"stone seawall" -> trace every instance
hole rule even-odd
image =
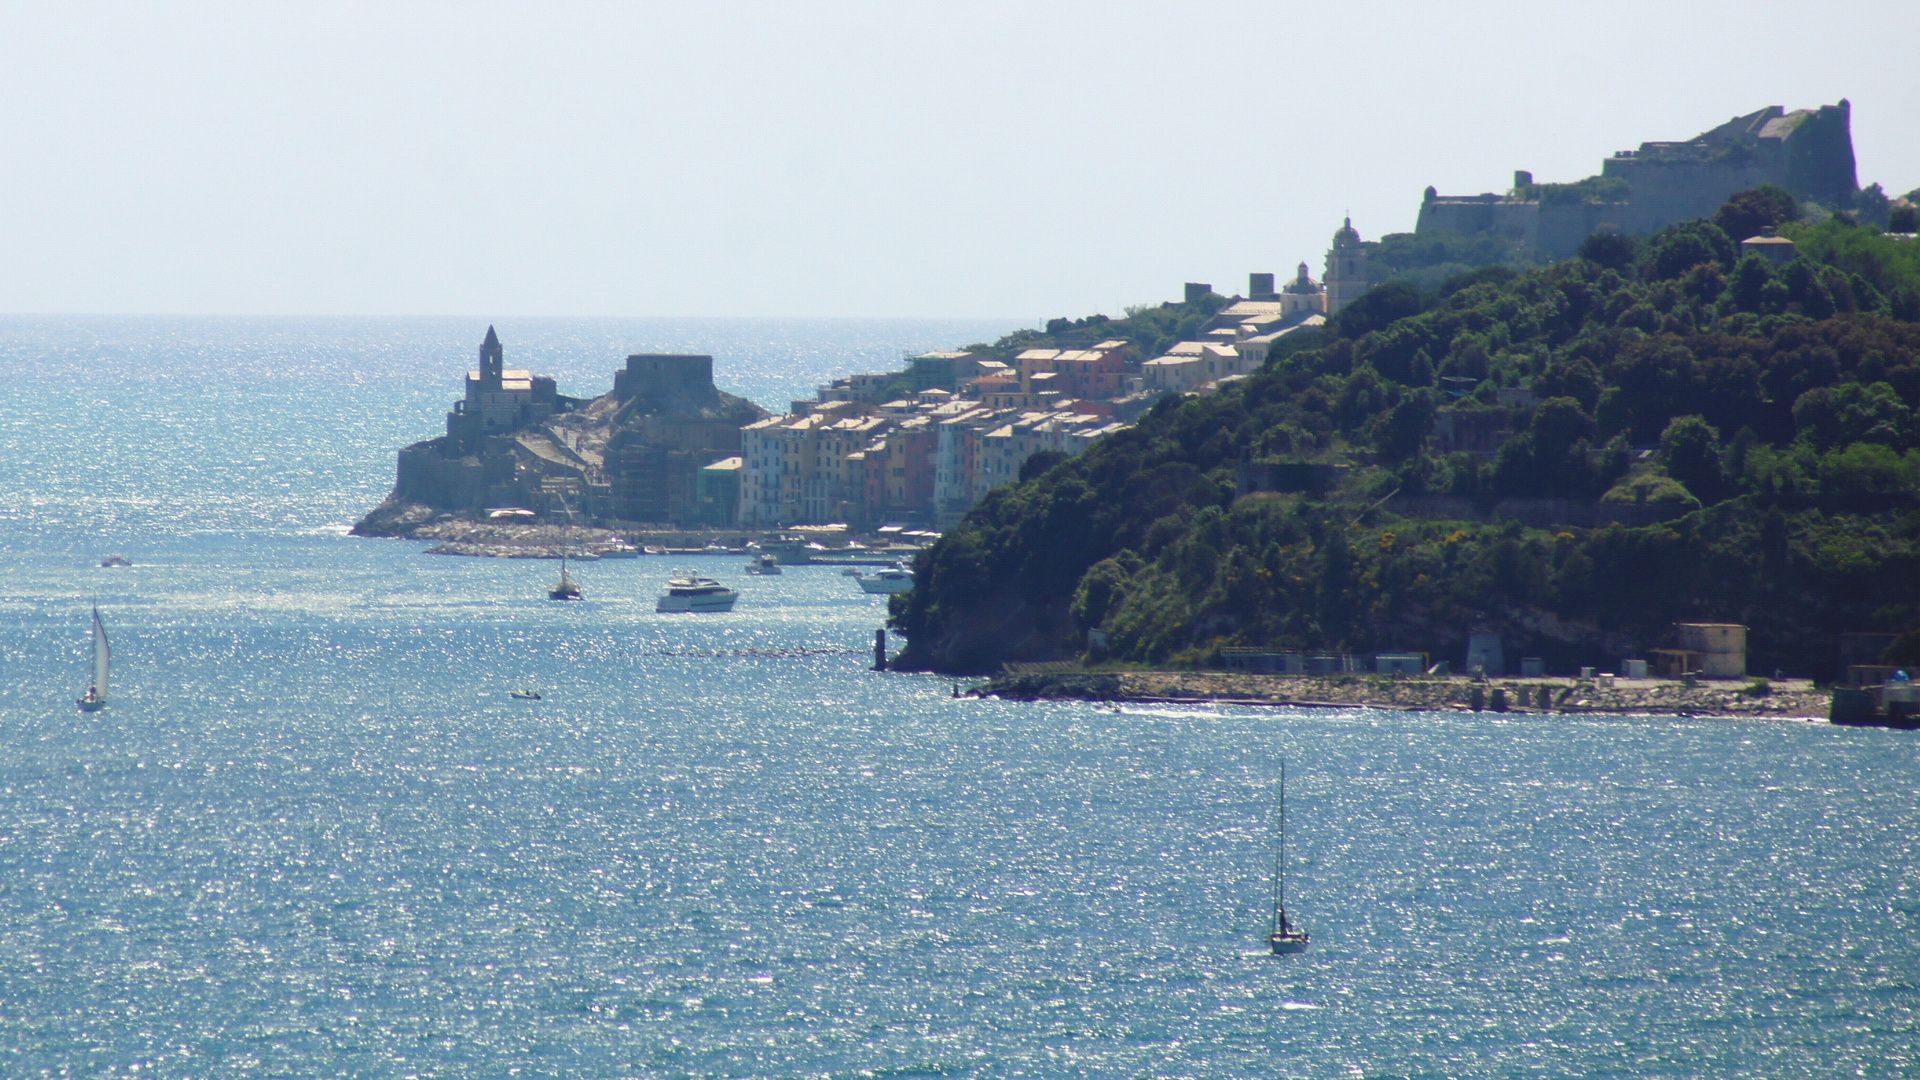
[[[1407,710],[1458,711],[1474,710],[1477,690],[1481,710],[1526,714],[1627,714],[1770,718],[1826,721],[1831,695],[1801,679],[1770,684],[1763,695],[1749,692],[1754,683],[1743,681],[1703,681],[1692,687],[1670,680],[1616,680],[1612,686],[1567,679],[1494,680],[1480,684],[1466,678],[1347,676],[1312,677],[1172,671],[1076,672],[1001,675],[973,692],[1013,700],[1071,700],[1381,708]],[[1542,689],[1548,694],[1549,705],[1539,705]]]

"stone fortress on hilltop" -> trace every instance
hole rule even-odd
[[[1621,150],[1603,162],[1600,175],[1570,184],[1538,184],[1529,171],[1515,171],[1513,188],[1505,193],[1446,197],[1427,187],[1417,220],[1416,236],[1447,230],[1467,235],[1494,234],[1521,241],[1541,254],[1560,259],[1574,254],[1588,235],[1600,230],[1645,235],[1671,223],[1711,216],[1730,195],[1766,184],[1781,186],[1800,199],[1832,208],[1852,207],[1858,188],[1850,130],[1850,103],[1843,98],[1838,104],[1789,112],[1776,105],[1731,120],[1686,141],[1642,143],[1637,150]]]

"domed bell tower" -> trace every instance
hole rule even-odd
[[[1324,284],[1326,295],[1326,313],[1330,318],[1367,291],[1366,251],[1360,236],[1348,217],[1341,228],[1334,234],[1332,246],[1327,254]]]

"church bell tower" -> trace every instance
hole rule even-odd
[[[483,342],[479,348],[480,380],[485,389],[498,390],[502,387],[504,364],[502,347],[496,335],[494,328],[490,325]]]

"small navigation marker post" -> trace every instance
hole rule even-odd
[[[887,670],[886,646],[886,632],[883,627],[875,631],[874,660],[872,670],[877,671]]]

